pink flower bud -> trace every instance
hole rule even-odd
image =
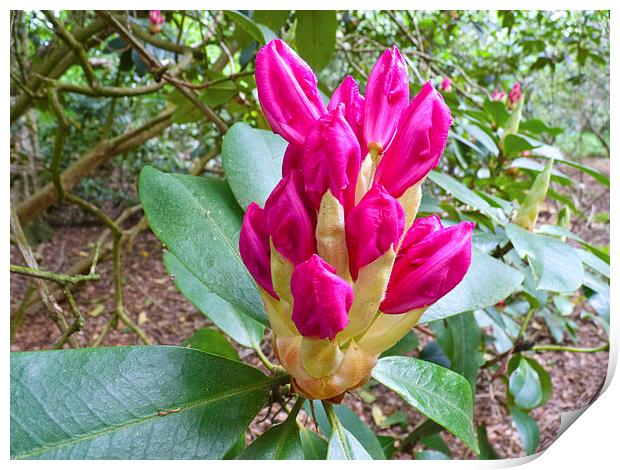
[[[266,118],[275,133],[280,135],[289,142],[293,142],[301,145],[314,121],[325,113],[326,109],[319,94],[317,86],[317,79],[310,67],[285,43],[278,39],[274,39],[259,50],[256,59],[256,81],[259,100]]]
[[[149,20],[152,25],[162,25],[165,21],[164,17],[161,15],[161,11],[159,10],[150,10],[149,13]]]
[[[492,93],[491,96],[491,100],[494,101],[503,101],[505,100],[507,96],[505,92],[502,90],[495,89]]]
[[[350,74],[344,80],[338,88],[334,92],[328,105],[328,110],[336,109],[341,102],[345,106],[344,115],[346,120],[360,141],[362,141],[362,116],[364,104],[364,97],[360,95],[358,85]]]
[[[349,257],[350,272],[353,279],[357,279],[359,270],[379,258],[392,247],[396,248],[404,231],[405,221],[405,213],[400,203],[394,198],[379,184],[375,184],[351,211],[346,219],[346,238]]]
[[[295,143],[291,143],[287,145],[283,158],[282,169],[282,173],[283,177],[287,176],[293,170],[300,170],[304,151],[304,147]]]
[[[269,235],[267,230],[266,217],[265,211],[253,202],[248,207],[242,224],[239,241],[239,248],[241,257],[248,270],[255,280],[257,284],[273,297],[279,299],[273,288],[270,263],[270,252]]]
[[[386,296],[379,309],[386,314],[399,314],[426,307],[433,304],[459,284],[469,268],[471,261],[472,232],[475,225],[471,222],[463,222],[448,228],[443,228],[438,218],[433,216],[416,220],[405,237],[396,259],[388,285]]]
[[[443,91],[447,92],[451,92],[452,88],[452,82],[450,78],[446,77],[444,77],[440,85],[440,90]]]
[[[522,98],[522,93],[521,89],[520,84],[519,82],[516,82],[513,86],[509,94],[508,95],[508,99],[509,103],[513,106]]]
[[[398,49],[394,46],[384,52],[374,66],[369,77],[366,90],[363,118],[363,131],[365,144],[369,147],[376,147],[381,153],[388,147],[394,135],[401,112],[407,105],[409,94],[407,66]]]
[[[307,260],[315,250],[315,238],[314,234],[316,222],[316,215],[310,206],[297,170],[293,170],[281,180],[266,201],[265,206],[267,229],[278,252],[296,265]]]
[[[398,198],[409,188],[425,177],[432,169],[436,167],[445,148],[449,129],[452,121],[449,109],[441,96],[433,87],[431,83],[427,82],[402,114],[394,140],[386,152],[378,167],[375,179],[386,188],[391,195]]]
[[[301,160],[301,172],[307,192],[314,206],[318,210],[323,196],[329,188],[332,194],[343,206],[350,207],[354,204],[355,192],[355,187],[360,166],[360,148],[357,138],[343,115],[345,108],[344,104],[340,104],[316,121],[305,143],[303,156]]]
[[[318,255],[314,254],[310,259],[296,266],[291,278],[291,290],[293,298],[293,308],[292,319],[300,333],[304,336],[333,340],[338,332],[342,331],[348,324],[348,313],[353,301],[353,291],[351,286],[344,280],[335,274],[335,269],[321,259]]]

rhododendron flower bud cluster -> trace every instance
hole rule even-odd
[[[452,89],[452,80],[448,77],[444,77],[440,85],[440,90],[443,91],[450,93]]]
[[[159,10],[149,10],[149,19],[151,32],[154,34],[160,32],[165,21],[165,19]]]
[[[345,393],[366,383],[380,354],[392,346],[414,326],[425,310],[459,284],[470,266],[473,224],[467,221],[445,228],[437,216],[415,219],[421,199],[421,182],[438,163],[444,150],[451,121],[450,110],[429,81],[410,102],[407,64],[396,47],[386,50],[372,69],[363,97],[354,79],[349,75],[335,91],[326,107],[318,93],[316,77],[308,65],[285,43],[276,39],[264,46],[257,55],[256,78],[259,101],[272,130],[289,142],[283,159],[282,178],[268,198],[263,208],[252,202],[245,215],[239,240],[241,257],[258,285],[273,331],[273,348],[278,359],[291,376],[294,389],[307,398],[339,401]]]
[[[521,89],[520,84],[519,82],[516,82],[513,86],[511,90],[508,95],[508,107],[512,110],[521,99],[522,97],[522,93]]]
[[[494,89],[494,90],[491,94],[491,100],[494,101],[500,101],[504,102],[505,101],[507,97],[506,93],[502,90]]]

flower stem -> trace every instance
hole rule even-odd
[[[276,366],[272,363],[269,360],[265,355],[260,348],[260,347],[255,345],[253,348],[256,354],[261,361],[270,372],[273,372],[276,368]]]

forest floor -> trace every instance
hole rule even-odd
[[[187,301],[177,290],[163,266],[161,245],[150,232],[144,232],[138,238],[132,251],[123,257],[124,302],[130,314],[154,344],[178,345],[197,329],[210,324],[209,320]],[[547,404],[531,413],[541,428],[541,442],[539,450],[547,447],[555,440],[562,413],[589,405],[599,392],[607,373],[608,353],[587,354],[543,352],[536,357],[551,375],[553,383],[553,395]],[[505,387],[499,380],[491,381],[490,374],[481,374],[477,384],[475,422],[486,425],[489,439],[500,458],[523,456],[523,447],[504,405]],[[397,396],[380,385],[371,388],[376,399],[372,404],[350,394],[343,402],[357,412],[365,422],[380,434],[403,438],[424,418],[400,400]],[[40,245],[41,266],[60,273],[89,252],[88,243],[101,235],[102,226],[56,226],[53,237]],[[76,292],[76,301],[86,317],[86,327],[76,336],[83,347],[103,329],[113,308],[111,261],[103,261],[98,267],[102,279]],[[11,347],[12,351],[47,349],[58,337],[58,331],[41,310],[26,317]],[[609,212],[609,193],[585,174],[577,189],[582,192],[582,207],[594,208],[594,212]],[[609,224],[591,217],[589,212],[572,229],[592,244],[609,245]],[[572,316],[579,326],[578,346],[596,346],[605,341],[606,334],[593,323],[578,318],[585,306],[581,303]],[[397,425],[382,430],[373,422],[372,407],[378,407],[386,417],[402,409],[408,416],[408,426],[404,429]],[[252,434],[260,433],[271,423],[279,422],[284,416],[277,406],[263,410],[251,427]],[[110,332],[103,345],[132,345],[141,343],[127,327]],[[442,433],[455,459],[475,458],[455,437]],[[24,277],[11,275],[11,297],[13,305],[22,298],[27,282]],[[259,367],[263,366],[252,350],[238,347],[242,359]],[[583,163],[609,174],[609,159],[592,159]],[[544,322],[534,320],[532,326],[540,339],[550,339]],[[582,174],[563,166],[562,171],[579,181]],[[11,262],[21,263],[21,258],[11,246]],[[409,451],[397,453],[396,458],[412,458]],[[430,339],[418,331],[422,344]],[[555,220],[552,207],[546,217]],[[265,350],[270,349],[269,338],[265,338]]]

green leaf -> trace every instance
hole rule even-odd
[[[240,26],[256,40],[262,46],[278,36],[266,26],[257,24],[251,19],[242,13],[234,10],[224,10],[224,14]]]
[[[301,429],[300,434],[304,457],[305,460],[325,460],[327,456],[328,443],[314,432],[307,429]]]
[[[432,450],[426,450],[424,451],[419,451],[415,453],[415,460],[450,460],[449,456],[441,452]]]
[[[494,124],[498,127],[502,127],[510,115],[506,109],[506,105],[500,101],[493,101],[487,98],[485,98],[483,105],[484,109],[492,119]]]
[[[467,124],[463,126],[470,135],[474,139],[490,152],[491,156],[495,157],[499,154],[499,150],[494,140],[485,132],[479,127],[475,125]]]
[[[235,443],[227,452],[223,457],[223,460],[234,460],[246,447],[246,432],[244,431],[239,437]]]
[[[390,357],[380,359],[373,371],[373,378],[394,391],[406,401],[430,419],[441,425],[465,443],[469,448],[478,454],[478,447],[473,422],[473,397],[470,385],[464,377],[448,369],[418,359],[406,357]]]
[[[174,278],[174,283],[181,293],[191,301],[193,305],[211,320],[215,325],[238,343],[250,348],[259,346],[264,333],[264,326],[240,311],[229,303],[207,289],[205,285],[186,269],[172,253],[166,252],[163,258],[167,270]]]
[[[439,322],[436,331],[436,339],[442,349],[450,360],[452,370],[464,376],[469,382],[472,388],[472,393],[475,394],[475,386],[481,357],[478,351],[482,340],[482,335],[474,316],[470,311],[456,316],[453,316],[445,320],[446,326]]]
[[[429,179],[447,192],[451,194],[457,199],[465,204],[470,206],[478,210],[500,225],[504,223],[497,216],[502,213],[491,206],[488,202],[466,186],[448,175],[433,171],[429,173]]]
[[[396,450],[395,443],[395,438],[391,436],[378,435],[377,437],[380,443],[381,443],[382,449],[386,459],[391,459]]]
[[[207,289],[227,301],[241,312],[269,327],[257,289],[241,259],[238,250],[238,240],[242,214],[225,182],[214,178],[167,174],[147,166],[141,172],[139,182],[140,197],[151,229],[187,270],[203,283]]]
[[[288,18],[291,10],[254,10],[252,18],[256,23],[262,24],[274,31],[278,31],[284,24]]]
[[[513,406],[509,406],[509,410],[518,432],[524,445],[526,455],[531,455],[536,452],[536,450],[540,441],[540,431],[537,422],[525,412]]]
[[[504,155],[507,157],[518,156],[524,151],[531,150],[535,148],[529,141],[522,137],[515,134],[507,134],[503,142]]]
[[[532,409],[539,405],[542,399],[542,389],[538,375],[525,359],[521,358],[516,368],[509,377],[509,390],[513,397],[517,406],[524,409]]]
[[[507,373],[509,376],[516,369],[520,362],[521,358],[525,359],[529,365],[537,374],[540,382],[542,394],[540,403],[537,406],[542,406],[548,402],[552,395],[553,386],[550,375],[536,359],[520,354],[515,354],[509,361]]]
[[[508,224],[506,232],[519,256],[528,260],[536,283],[536,289],[563,292],[572,292],[580,286],[583,280],[584,272],[581,260],[576,250],[557,239],[532,233],[514,224]]]
[[[327,460],[372,460],[372,458],[352,433],[350,433],[336,418],[336,421],[332,427],[331,435],[328,443]]]
[[[516,224],[531,231],[535,228],[541,206],[546,198],[552,171],[554,160],[549,160],[543,171],[537,175],[527,195],[521,204],[517,215],[515,219]]]
[[[479,444],[480,452],[479,456],[480,460],[494,460],[499,459],[489,440],[487,434],[486,427],[482,424],[477,427],[477,435]]]
[[[381,460],[385,458],[376,435],[372,431],[354,412],[344,405],[333,405],[333,409],[340,422],[357,440],[364,448],[367,453],[375,460]],[[332,434],[328,418],[320,401],[315,400],[313,403],[315,414],[319,427],[324,434],[328,436]],[[311,417],[310,405],[306,402],[306,411]]]
[[[418,357],[419,359],[433,363],[449,369],[451,366],[450,360],[445,353],[437,341],[429,341],[423,348]]]
[[[294,417],[289,416],[285,422],[269,429],[241,453],[235,458],[238,460],[302,460],[304,457],[303,449],[298,427]]]
[[[450,450],[445,442],[439,433],[431,435],[420,437],[420,443],[431,449],[442,453],[448,456],[452,455],[451,454]]]
[[[425,311],[421,318],[420,323],[428,322],[456,315],[463,312],[476,310],[494,305],[508,296],[520,286],[524,278],[521,272],[490,256],[475,249],[472,252],[472,260],[469,270],[459,285]]]
[[[416,334],[412,331],[410,331],[393,346],[389,349],[385,351],[381,354],[381,357],[394,356],[403,356],[417,348],[419,340]]]
[[[229,129],[224,138],[222,146],[222,165],[233,193],[240,206],[245,210],[252,201],[263,207],[267,198],[282,177],[281,169],[283,156],[286,148],[287,142],[279,136],[270,131],[255,129],[244,123],[236,123]]]
[[[220,459],[227,453],[264,404],[274,382],[259,371],[242,363],[188,348],[161,346],[141,346],[17,353],[11,354],[11,458],[19,459]]]
[[[576,249],[577,252],[582,262],[590,268],[609,279],[610,277],[610,265],[601,259],[590,252],[580,249]]]
[[[223,335],[219,331],[206,327],[198,330],[181,344],[182,346],[203,351],[209,353],[217,355],[234,360],[239,360],[239,356],[236,350]]]
[[[300,56],[308,62],[315,72],[319,72],[331,62],[335,51],[337,23],[336,10],[296,10],[297,25],[295,31],[295,40]]]

